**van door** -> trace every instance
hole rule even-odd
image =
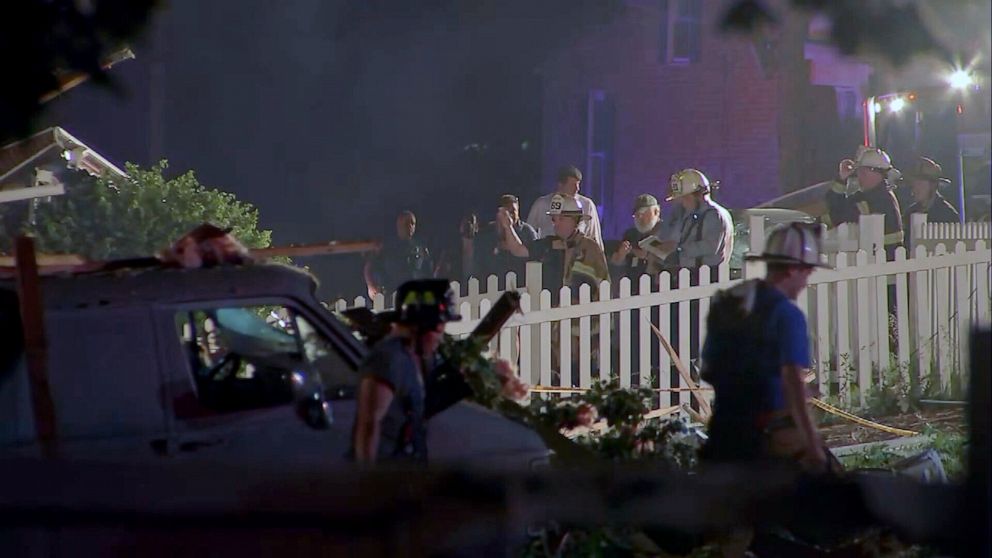
[[[349,447],[354,405],[350,397],[330,401],[330,425],[324,430],[309,425],[298,415],[290,383],[316,373],[329,389],[338,377],[353,383],[356,379],[352,370],[342,363],[334,350],[306,318],[286,303],[227,302],[156,308],[163,362],[167,364],[170,435],[163,445],[163,454],[180,460],[205,459],[280,466],[309,465],[323,466],[344,460]]]

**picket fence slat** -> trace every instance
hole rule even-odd
[[[855,306],[851,315],[859,315],[868,310],[867,316],[861,316],[868,319],[853,319],[853,324],[856,328],[856,333],[858,401],[860,405],[865,406],[872,377],[872,364],[871,353],[872,335],[874,323],[879,317],[877,312],[872,312],[869,302],[869,279],[857,279],[854,286],[855,292]],[[867,265],[867,254],[863,251],[859,251],[856,255],[855,264],[859,267]]]
[[[955,302],[953,311],[955,318],[953,322],[953,328],[954,364],[952,368],[952,373],[956,374],[961,386],[964,387],[967,379],[966,368],[968,360],[970,333],[970,324],[972,320],[970,303],[972,296],[969,286],[971,282],[969,275],[970,266],[960,265],[952,268],[954,276],[954,284]],[[966,244],[960,241],[955,246],[955,253],[962,256],[966,251]]]
[[[631,316],[631,310],[624,310],[619,313],[619,361],[618,365],[619,371],[620,385],[624,387],[629,387],[631,378],[631,341],[632,341],[630,320]],[[631,283],[629,278],[625,277],[620,280],[619,299],[629,298],[631,294]]]
[[[935,282],[936,309],[935,332],[937,336],[937,366],[939,373],[939,386],[942,391],[948,389],[950,377],[950,367],[953,365],[949,357],[951,349],[951,316],[950,303],[951,295],[950,291],[951,283],[950,273],[951,267],[949,266],[934,270]],[[942,243],[935,249],[938,255],[946,253],[946,247]]]
[[[975,283],[977,315],[976,322],[981,323],[988,324],[990,320],[990,302],[992,302],[992,291],[990,291],[992,264],[988,263],[980,263],[975,265]],[[988,253],[989,248],[985,241],[976,242],[975,251],[980,251]]]
[[[895,276],[896,312],[897,354],[897,364],[899,368],[901,381],[906,385],[911,385],[908,370],[910,359],[910,350],[909,341],[910,337],[909,326],[909,302],[907,280],[907,274],[901,273]],[[895,261],[905,261],[907,253],[905,249],[901,247],[896,250]]]
[[[637,342],[638,352],[636,360],[638,364],[638,384],[643,386],[651,371],[651,338],[653,337],[649,326],[651,315],[651,307],[643,307],[637,313],[637,327],[634,328],[637,332],[638,337]],[[650,276],[646,275],[642,275],[639,280],[638,293],[643,294],[651,292],[651,283]]]
[[[610,313],[599,314],[599,328],[600,333],[599,340],[599,380],[603,381],[607,381],[611,378],[612,358],[613,354],[612,347],[612,338],[611,315]],[[611,298],[611,284],[607,281],[602,281],[599,286],[599,300],[608,302]]]
[[[854,357],[851,351],[850,338],[850,300],[848,294],[848,282],[839,280],[835,285],[837,316],[837,357],[838,386],[840,401],[846,405],[850,405],[850,386],[849,386],[851,367]],[[839,272],[847,267],[847,254],[839,253],[836,259],[836,268]]]
[[[591,387],[591,340],[592,335],[591,326],[591,316],[585,316],[579,319],[579,386],[584,388]],[[579,303],[582,305],[588,304],[591,300],[591,287],[587,284],[582,284],[579,289]]]
[[[519,365],[520,377],[526,382],[532,384],[536,384],[541,380],[536,370],[533,366],[533,359],[532,343],[533,335],[532,331],[537,331],[538,328],[530,325],[524,325],[519,327]],[[521,293],[520,304],[520,311],[525,314],[531,311],[531,298],[529,293]]]
[[[544,322],[540,324],[541,342],[538,344],[540,352],[540,376],[542,385],[552,385],[552,375],[551,371],[552,361],[551,355],[552,347],[552,326],[551,322]],[[540,310],[547,310],[551,308],[551,293],[545,290],[540,293]]]
[[[678,383],[672,385],[672,361],[670,356],[663,346],[661,340],[656,338],[652,340],[659,355],[659,387],[663,390],[678,387]],[[662,335],[667,341],[671,341],[671,304],[665,303],[659,306],[659,321],[658,326]],[[663,298],[664,294],[670,291],[671,277],[668,272],[664,272],[659,275],[658,285],[660,298]],[[661,406],[668,406],[672,404],[674,398],[671,392],[661,391]]]
[[[691,306],[692,302],[686,301],[678,304],[678,356],[685,370],[691,371],[691,348],[690,350]],[[678,275],[678,285],[690,285],[690,274],[689,270],[684,268],[679,270]],[[679,405],[687,404],[691,401],[690,396],[691,394],[687,391],[679,391]],[[679,379],[679,387],[688,387]]]
[[[831,380],[837,379],[829,375],[831,370],[830,361],[831,336],[830,327],[829,285],[818,285],[810,288],[815,294],[815,316],[816,320],[815,327],[814,345],[816,353],[818,381],[821,389],[826,391]]]
[[[558,323],[559,343],[559,383],[560,387],[573,387],[572,378],[572,355],[571,346],[572,336],[571,331],[572,323],[572,319],[563,319]],[[571,306],[571,289],[567,286],[560,289],[559,294],[559,307],[564,308]]]
[[[874,305],[876,330],[874,334],[876,341],[874,345],[876,349],[873,357],[879,373],[879,381],[882,381],[890,366],[890,324],[889,275],[881,274],[874,280]],[[876,253],[876,263],[883,265],[887,264],[886,253],[884,249],[879,249]]]
[[[931,270],[922,270],[912,274],[910,278],[913,294],[912,302],[913,306],[915,340],[914,347],[916,354],[915,360],[917,379],[921,385],[931,379],[931,364],[933,360],[933,347],[932,308],[934,300],[930,286]],[[915,249],[914,260],[925,259],[927,251],[924,246],[919,246]]]

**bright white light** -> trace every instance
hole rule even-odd
[[[897,97],[890,102],[889,107],[891,112],[898,112],[902,110],[906,106],[906,102],[902,97]]]
[[[953,88],[960,89],[966,88],[973,83],[973,79],[970,73],[966,70],[962,69],[958,69],[948,75],[946,79],[947,83]]]
[[[880,103],[876,102],[874,102],[872,108],[873,109],[875,113],[879,113],[882,111],[882,107]]]

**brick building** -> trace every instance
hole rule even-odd
[[[716,197],[728,207],[747,207],[830,176],[840,155],[852,150],[860,139],[861,101],[870,70],[867,66],[841,59],[828,47],[810,40],[810,31],[817,31],[802,14],[789,13],[779,29],[752,37],[723,34],[716,28],[727,4],[714,0],[626,0],[622,12],[609,23],[576,36],[575,40],[549,57],[543,66],[543,182],[550,187],[556,167],[573,162],[587,173],[583,191],[602,206],[605,235],[615,237],[630,224],[630,204],[638,193],[664,194],[670,174],[683,167],[697,167],[723,184]]]

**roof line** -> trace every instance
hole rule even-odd
[[[53,144],[45,147],[27,159],[18,164],[9,171],[1,176],[0,177],[0,181],[2,181],[13,174],[34,161],[43,155],[47,153],[57,145]]]
[[[69,140],[77,144],[85,147],[89,154],[122,178],[128,178],[128,174],[106,159],[96,151],[61,127],[57,126],[54,129],[57,140],[61,138],[58,138],[59,134],[63,135]],[[65,147],[60,142],[59,143],[60,146]]]

